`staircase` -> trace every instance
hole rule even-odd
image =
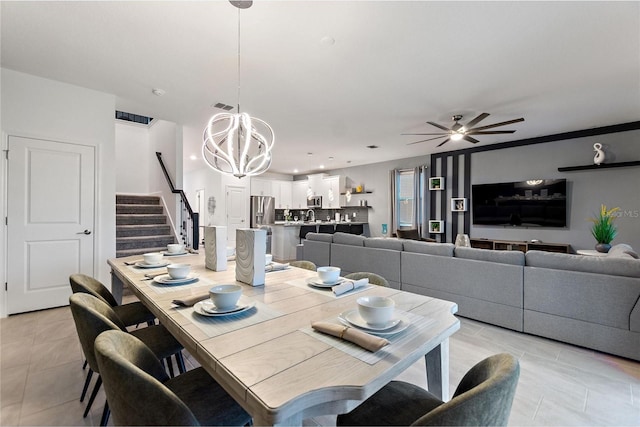
[[[172,232],[159,197],[151,196],[116,195],[116,257],[125,257],[150,252],[165,251],[168,244],[177,242]]]

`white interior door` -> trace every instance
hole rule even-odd
[[[228,246],[236,248],[236,230],[239,228],[244,228],[249,226],[247,222],[247,205],[248,201],[245,187],[227,185],[225,190],[226,194],[227,227],[227,232]]]
[[[95,158],[94,147],[43,140],[9,136],[8,141],[9,154],[7,171],[8,195],[8,252],[8,298],[7,305],[9,314],[66,305],[71,292],[68,279],[70,274],[77,273],[94,274],[94,210]]]

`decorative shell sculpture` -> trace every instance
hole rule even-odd
[[[596,153],[594,157],[594,164],[598,165],[602,164],[605,160],[605,153],[602,149],[602,144],[600,143],[595,143],[593,147],[594,147],[594,150]]]
[[[208,198],[208,205],[207,207],[209,215],[209,221],[210,225],[211,225],[214,213],[215,213],[216,205],[216,201],[214,196],[212,196]]]

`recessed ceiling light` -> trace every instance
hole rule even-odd
[[[307,155],[308,156],[313,156],[313,153],[312,152],[308,152]]]
[[[294,169],[293,172],[293,173],[297,173],[300,171],[298,169]]]
[[[335,39],[332,37],[327,35],[321,38],[321,43],[327,45],[334,45],[335,43]]]
[[[320,169],[324,169],[326,167],[324,165],[320,165],[319,167]]]
[[[376,149],[380,147],[376,145],[367,145],[369,146],[365,146],[370,149]]]
[[[165,90],[158,88],[154,88],[153,90],[152,88],[152,93],[157,96],[162,96],[166,93]]]
[[[334,160],[334,156],[333,158],[332,156],[328,158],[330,161]]]
[[[195,155],[191,155],[190,158],[192,160],[197,160],[198,157]]]

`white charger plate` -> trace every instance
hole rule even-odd
[[[171,263],[167,261],[162,261],[161,263],[155,264],[147,264],[147,263],[143,261],[139,261],[134,264],[136,266],[142,268],[156,268],[165,267]]]
[[[186,251],[179,252],[175,252],[163,251],[164,256],[174,256],[185,255],[189,253]]]
[[[394,317],[388,324],[383,327],[373,327],[365,322],[360,316],[357,309],[352,309],[339,314],[338,319],[345,325],[354,327],[371,334],[381,336],[392,335],[405,330],[409,326],[411,322],[406,316],[397,314]]]
[[[341,277],[335,282],[329,283],[325,283],[318,277],[313,277],[311,278],[307,278],[306,281],[308,285],[319,288],[330,288],[337,285],[341,283],[346,279],[342,277]]]
[[[161,284],[170,285],[185,284],[194,282],[198,280],[198,276],[194,274],[189,274],[186,278],[178,279],[172,279],[169,274],[163,274],[152,279],[156,282]]]
[[[236,305],[233,309],[223,310],[217,309],[211,300],[204,300],[197,302],[194,306],[194,311],[198,314],[205,316],[217,317],[218,316],[226,316],[238,314],[246,311],[254,307],[255,307],[255,301],[247,304],[240,303]]]

